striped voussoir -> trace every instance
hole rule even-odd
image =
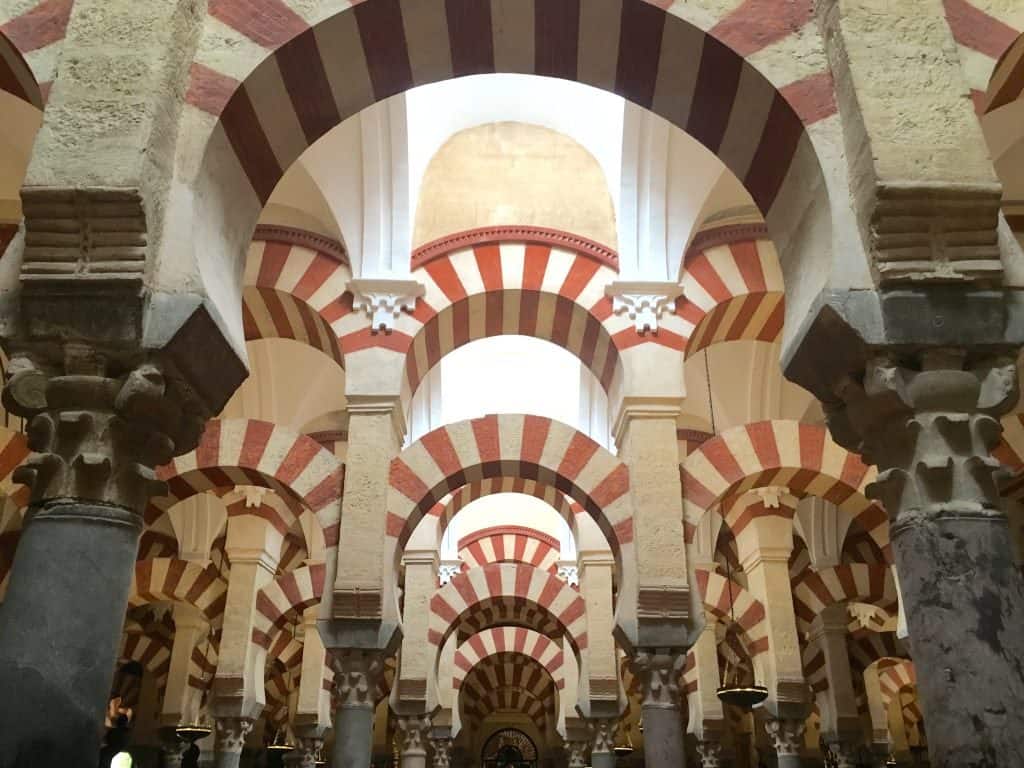
[[[188,667],[189,671],[188,684],[190,688],[202,692],[208,688],[214,678],[218,661],[219,647],[222,631],[216,628],[209,638],[209,643],[205,640],[192,649]]]
[[[323,593],[326,568],[325,564],[311,564],[282,575],[257,592],[252,637],[252,642],[263,648],[269,649],[275,635],[285,624],[287,620],[319,602]]]
[[[537,698],[556,697],[558,689],[554,679],[546,669],[533,658],[519,653],[504,653],[491,656],[478,663],[465,677],[460,688],[460,693],[466,702],[470,704],[483,700],[490,691],[500,688],[514,688],[528,691],[534,694]]]
[[[268,502],[265,495],[262,500],[257,503],[250,505],[246,499],[242,498],[226,504],[227,514],[229,518],[249,515],[263,519],[270,523],[272,527],[284,536],[288,536],[298,521],[298,516],[294,508],[284,503],[272,503]],[[282,562],[285,556],[283,552],[281,559]],[[287,570],[282,563],[282,570]]]
[[[553,698],[539,698],[533,693],[527,690],[515,688],[501,688],[489,692],[485,698],[474,704],[466,706],[465,713],[467,721],[476,726],[492,713],[509,711],[528,716],[541,733],[546,732],[548,715],[554,718]]]
[[[612,336],[620,330],[635,328],[627,318],[611,315],[611,302],[604,294],[604,287],[618,277],[615,270],[590,254],[549,243],[525,241],[510,234],[505,238],[461,248],[458,235],[452,237],[454,251],[435,255],[412,275],[425,284],[426,294],[412,317],[420,324],[410,332],[414,338],[406,360],[406,382],[411,393],[434,365],[449,352],[474,340],[505,334],[529,336],[549,340],[577,356],[607,391],[612,386],[619,367],[619,355]]]
[[[732,625],[742,639],[746,655],[753,658],[768,650],[769,644],[765,609],[763,604],[739,584],[707,569],[697,568],[695,572],[698,586],[703,599],[705,609],[718,619]]]
[[[15,483],[12,476],[14,472],[28,456],[30,452],[25,435],[20,432],[6,428],[0,426],[0,493],[3,497],[5,509],[8,500],[13,503],[15,508],[23,508],[28,505],[30,491],[28,487],[20,483]]]
[[[552,573],[556,573],[560,550],[560,544],[557,539],[532,529],[518,526],[502,526],[480,530],[462,538],[458,543],[458,553],[466,568],[472,568],[496,562],[521,562]]]
[[[734,540],[754,520],[765,517],[777,517],[792,521],[795,513],[795,507],[790,503],[786,503],[785,499],[776,499],[769,503],[763,500],[759,500],[750,494],[731,494],[723,499],[719,508],[720,515],[732,534]]]
[[[439,589],[431,598],[428,641],[440,648],[453,632],[457,632],[460,639],[471,636],[490,627],[506,625],[523,626],[550,637],[565,637],[577,654],[587,646],[585,603],[580,594],[550,573],[520,563],[494,563],[456,575],[448,584]]]
[[[1024,33],[1016,38],[1016,41],[1003,54],[993,72],[987,88],[987,100],[984,106],[984,111],[988,113],[1012,103],[1020,98],[1024,92]]]
[[[0,31],[0,91],[6,92],[38,109],[43,109],[44,101],[41,89],[31,69],[22,54],[11,40]]]
[[[259,201],[266,203],[285,170],[315,141],[348,117],[369,105],[419,85],[471,74],[514,72],[571,80],[614,92],[683,129],[720,158],[746,188],[772,227],[777,201],[824,187],[823,175],[801,118],[775,85],[729,47],[691,23],[642,0],[608,0],[604,2],[553,0],[540,3],[511,3],[500,0],[450,0],[446,2],[399,3],[392,0],[367,0],[304,28],[290,29],[273,43],[282,43],[237,84],[228,83],[229,98],[206,99],[193,82],[190,102],[220,116],[211,148],[228,146]]]
[[[880,664],[878,674],[880,686],[883,698],[886,704],[901,692],[908,688],[916,687],[916,673],[913,661],[903,659],[901,660],[892,660],[884,665]]]
[[[1002,418],[1001,423],[1003,427],[1002,438],[992,453],[1001,463],[1012,470],[1017,471],[1024,469],[1024,413],[1011,413]]]
[[[997,62],[1005,61],[1022,31],[995,14],[995,4],[974,2],[970,0],[943,0],[946,17],[955,40],[960,49],[959,53],[960,61],[969,64],[963,67],[965,77],[974,97],[977,111],[981,114],[1006,103],[1008,98],[1012,100],[1013,88],[1005,90],[998,87],[1003,81],[996,69]],[[1011,8],[1012,4],[1004,7]]]
[[[137,633],[131,632],[124,635],[119,656],[119,662],[125,662],[132,661],[140,663],[147,672],[152,675],[158,690],[162,690],[165,686],[170,665],[172,649],[172,639],[161,634],[151,633]]]
[[[564,657],[560,644],[548,637],[523,627],[494,627],[482,631],[473,635],[456,649],[454,660],[453,688],[458,690],[466,676],[476,665],[488,658],[513,654],[531,659],[545,668],[559,690],[564,689],[565,682],[562,668]]]
[[[857,628],[849,632],[847,644],[850,656],[851,664],[858,672],[862,672],[874,663],[884,659],[889,660],[899,660],[909,658],[908,650],[904,644],[893,631],[875,631],[864,628]]]
[[[735,242],[721,243],[687,255],[682,272],[683,299],[676,303],[675,315],[684,323],[680,333],[685,340],[685,353],[687,357],[716,343],[741,340],[775,341],[781,332],[784,314],[783,283],[778,256],[771,241],[766,239],[743,239]]]
[[[469,483],[449,494],[431,508],[429,514],[439,517],[439,530],[442,535],[454,517],[467,505],[476,500],[493,494],[504,493],[517,493],[540,499],[556,510],[570,528],[575,531],[575,516],[583,511],[582,507],[552,485],[520,477],[490,477],[485,479]]]
[[[852,563],[821,570],[809,570],[793,587],[794,608],[797,620],[803,631],[827,607],[838,603],[859,602],[875,605],[890,613],[894,613],[897,607],[896,587],[890,569],[883,564]]]
[[[812,691],[815,695],[828,691],[829,685],[826,663],[825,653],[818,642],[805,645],[802,650],[802,664],[805,683],[810,686]]]
[[[306,245],[276,240],[254,240],[250,247],[244,275],[243,318],[245,339],[270,338],[287,338],[299,341],[323,352],[344,368],[344,356],[341,343],[342,321],[351,311],[351,297],[345,297],[351,270],[335,256]]]
[[[197,449],[157,469],[158,477],[168,483],[168,495],[152,499],[146,511],[146,522],[151,522],[179,502],[198,493],[242,485],[252,485],[270,488],[286,501],[299,502],[315,514],[322,529],[327,547],[337,547],[340,524],[340,503],[344,479],[344,464],[309,437],[267,422],[248,419],[221,419],[208,422]]]
[[[74,4],[72,0],[39,0],[33,4],[29,3],[8,3],[0,12],[0,35],[5,45],[15,48],[21,64],[9,63],[18,78],[17,85],[5,80],[2,89],[42,109],[55,76],[70,15]],[[15,11],[17,15],[6,17],[2,14],[6,11]],[[20,70],[25,67],[31,70],[26,74]],[[23,88],[28,93],[22,94]]]
[[[786,420],[759,421],[729,429],[702,444],[682,461],[681,468],[684,497],[684,518],[694,529],[706,511],[731,495],[738,495],[757,487],[772,486],[784,487],[795,496],[817,496],[837,505],[858,522],[888,557],[888,518],[882,507],[865,497],[865,488],[875,477],[877,471],[864,465],[859,456],[841,447],[832,440],[825,427]]]
[[[527,415],[493,415],[444,426],[425,435],[407,448],[391,464],[386,531],[401,550],[421,518],[449,494],[468,484],[492,478],[518,477],[539,482],[552,487],[578,502],[597,522],[617,557],[633,542],[633,519],[629,495],[629,474],[627,466],[584,434],[566,425],[547,418]]]
[[[136,562],[129,600],[129,607],[165,601],[189,604],[197,609],[212,621],[222,615],[226,601],[227,585],[212,564],[201,566],[196,563],[173,558],[157,558]]]

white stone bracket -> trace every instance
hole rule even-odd
[[[425,294],[425,286],[414,280],[400,280],[366,278],[350,280],[347,287],[353,295],[353,309],[365,311],[371,321],[371,333],[391,334],[399,317],[403,311],[410,312],[414,310],[417,300]]]
[[[683,294],[683,287],[673,282],[645,281],[617,281],[607,286],[605,292],[612,300],[613,313],[617,315],[626,315],[634,322],[637,333],[642,336],[649,334],[657,335],[659,319],[667,310],[671,310],[676,302]]]

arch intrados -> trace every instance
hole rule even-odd
[[[0,31],[0,89],[40,110],[44,110],[44,101],[41,89],[35,76],[21,52],[11,39]]]
[[[450,494],[469,484],[500,478],[519,478],[550,487],[579,504],[597,523],[615,557],[618,574],[622,578],[624,552],[633,546],[632,515],[628,499],[628,470],[624,464],[587,436],[569,426],[547,418],[518,415],[493,415],[441,427],[425,435],[408,447],[391,463],[387,534],[396,542],[394,562],[397,570],[402,551],[419,522]]]
[[[557,715],[557,693],[549,702],[528,689],[512,686],[491,690],[486,697],[471,704],[460,694],[459,703],[468,720],[478,725],[488,717],[504,710],[516,711],[531,717],[538,730],[545,733],[546,729],[545,714]],[[510,695],[525,699],[528,703],[525,708],[512,706],[506,699]]]
[[[192,562],[169,557],[152,559],[136,562],[128,602],[129,607],[165,601],[190,605],[200,611],[208,621],[213,622],[222,615],[226,604],[227,583],[211,562],[204,567]]]
[[[548,572],[520,563],[492,563],[457,575],[448,583],[435,592],[429,603],[430,613],[427,640],[437,649],[435,664],[446,641],[454,633],[458,633],[459,643],[489,628],[504,626],[520,626],[552,638],[564,637],[569,643],[579,663],[581,650],[588,646],[585,602],[580,594]]]
[[[427,375],[446,355],[469,344],[500,336],[525,336],[554,344],[577,358],[591,373],[607,394],[611,395],[624,374],[618,344],[601,319],[589,309],[570,298],[548,290],[509,288],[469,294],[443,307],[425,321],[412,337],[405,355],[405,374],[402,393],[411,399]]]
[[[841,447],[832,440],[824,426],[784,420],[767,420],[731,428],[704,442],[680,463],[684,492],[684,516],[688,531],[695,531],[702,517],[712,508],[756,488],[780,485],[795,497],[816,496],[841,508],[859,523],[888,557],[888,516],[880,506],[867,498],[865,488],[876,477],[876,470],[865,465],[858,455]]]
[[[243,332],[245,341],[280,339],[296,341],[318,351],[343,370],[345,366],[344,351],[328,320],[308,303],[292,293],[271,287],[246,285],[243,290],[242,305]]]
[[[336,547],[340,530],[340,510],[345,464],[309,437],[271,423],[253,419],[217,419],[209,422],[196,449],[156,469],[158,478],[167,483],[169,494],[151,499],[144,514],[145,523],[150,524],[176,504],[199,493],[215,491],[240,485],[252,485],[273,490],[300,517],[303,505],[315,515],[323,531],[326,548]]]
[[[416,86],[469,74],[516,72],[576,81],[613,92],[667,119],[716,154],[744,185],[772,227],[774,206],[786,182],[824,191],[824,177],[803,122],[775,86],[731,48],[689,22],[641,0],[589,6],[479,3],[449,9],[417,6],[417,11],[380,0],[371,0],[332,15],[284,43],[257,65],[233,90],[225,105],[199,105],[219,116],[209,147],[232,151],[259,201],[265,202],[288,167],[313,142],[361,108]],[[342,41],[352,56],[322,56],[318,38]],[[202,165],[208,174],[235,172],[207,157]],[[434,29],[434,34],[409,36],[401,31],[410,27]],[[780,213],[778,226],[792,227],[789,215]],[[291,135],[282,136],[280,125],[294,124]],[[792,171],[797,164],[806,176]],[[455,13],[454,26],[446,16]]]
[[[510,677],[501,662],[496,661],[491,656],[491,660],[480,662],[467,676],[463,684],[457,691],[460,701],[470,706],[477,706],[486,699],[490,693],[499,690],[512,689],[529,693],[539,700],[551,699],[554,709],[558,711],[560,689],[548,671],[534,660],[525,657],[526,666],[535,671],[536,679],[521,679],[515,676]],[[516,653],[511,656],[522,656]]]
[[[564,658],[562,650],[555,641],[533,630],[518,628],[499,627],[488,629],[474,635],[458,646],[454,658],[453,688],[457,689],[462,685],[462,681],[476,666],[490,658],[507,654],[515,654],[528,658],[544,667],[559,689],[564,688],[565,683],[562,668]]]

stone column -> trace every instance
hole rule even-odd
[[[808,638],[808,645],[818,645],[823,653],[828,687],[818,698],[822,722],[822,738],[839,760],[839,768],[853,768],[857,749],[863,738],[861,724],[852,681],[847,642],[847,635],[849,620],[846,604],[837,604],[827,607],[812,622]]]
[[[427,768],[427,745],[429,741],[429,733],[431,725],[431,719],[429,715],[405,715],[397,717],[397,732],[400,754],[400,762],[401,768]]]
[[[565,745],[567,764],[567,768],[586,768],[586,762],[587,742],[581,741],[568,741]]]
[[[802,764],[800,754],[804,744],[805,719],[770,719],[765,722],[765,727],[777,756],[779,768],[800,768]]]
[[[108,372],[107,359],[84,346],[67,344],[62,367],[42,370],[26,357],[12,357],[8,369],[10,377],[3,397],[9,411],[28,418],[28,443],[33,452],[13,477],[31,487],[31,498],[0,617],[0,743],[0,766],[95,766],[142,525],[141,514],[150,496],[164,491],[152,468],[196,444],[202,421],[183,414],[184,397],[156,364],[145,363],[119,375]]]
[[[384,668],[383,653],[373,651],[352,650],[331,653],[331,658],[338,698],[338,705],[334,715],[334,740],[330,765],[348,768],[369,768],[371,762],[375,697],[378,682]]]
[[[869,489],[889,512],[892,547],[899,577],[921,699],[928,727],[932,768],[972,765],[981,768],[1024,763],[1024,634],[1016,629],[1024,618],[1024,578],[1014,563],[1010,536],[993,475],[1000,465],[989,455],[1001,433],[998,417],[1009,410],[1017,400],[1016,368],[1012,359],[970,361],[964,350],[939,348],[900,361],[881,357],[870,360],[862,381],[850,379],[836,389],[841,401],[828,407],[829,425],[838,442],[861,452],[866,462],[879,465],[879,480]]]
[[[591,768],[615,768],[616,758],[614,751],[615,734],[617,725],[617,718],[596,718],[588,720],[587,724],[591,737],[590,749],[591,753]]]
[[[431,740],[433,751],[433,760],[432,764],[433,768],[449,768],[452,764],[452,758],[453,740],[450,738],[435,738]]]
[[[701,768],[721,768],[723,748],[721,742],[717,740],[700,740],[697,744],[697,750],[701,760]]]
[[[303,737],[301,736],[296,739],[296,749],[285,757],[284,761],[286,765],[298,768],[315,768],[317,751],[320,749],[323,743],[323,739],[318,737]]]
[[[216,744],[216,768],[238,768],[246,739],[252,730],[254,724],[251,719],[238,717],[222,717],[215,720]]]
[[[179,724],[192,724],[199,716],[197,692],[189,685],[189,671],[193,652],[204,640],[209,630],[209,624],[199,611],[193,606],[183,603],[173,605],[173,613],[175,629],[173,643],[160,719],[171,731]]]
[[[648,768],[684,768],[686,764],[683,740],[683,726],[680,696],[680,676],[685,663],[685,652],[663,652],[659,649],[640,650],[632,660],[634,672],[639,681],[642,697],[641,707],[644,726],[644,742],[645,764]]]

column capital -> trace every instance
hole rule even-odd
[[[586,724],[591,740],[591,753],[614,753],[615,736],[619,721],[618,717],[613,718],[586,718]]]
[[[426,748],[431,727],[432,715],[424,713],[409,715],[399,715],[396,720],[400,754],[403,756],[411,754],[426,754]]]
[[[631,395],[627,394],[622,397],[615,415],[612,433],[617,445],[621,446],[632,422],[637,420],[662,419],[671,419],[674,423],[682,411],[684,398],[680,395]]]
[[[386,653],[381,650],[347,649],[329,653],[329,660],[335,676],[335,684],[339,700],[338,708],[360,708],[373,709],[375,705],[375,697],[380,679],[384,672]]]
[[[432,738],[431,743],[433,750],[433,768],[450,768],[451,764],[451,755],[453,747],[453,739],[449,737]]]
[[[385,415],[390,417],[396,444],[400,447],[405,438],[406,430],[406,422],[400,394],[359,394],[352,392],[346,392],[346,409],[349,417],[350,435],[352,431],[351,422],[353,416],[370,416]]]
[[[215,720],[217,751],[232,754],[240,754],[243,749],[246,739],[252,730],[255,722],[250,718],[238,717],[220,717]]]
[[[765,729],[772,742],[774,750],[778,756],[799,756],[804,744],[804,735],[806,724],[804,719],[785,719],[770,719],[765,722]]]
[[[565,748],[567,752],[567,768],[586,768],[587,763],[586,756],[588,744],[584,741],[566,741]]]
[[[639,649],[630,661],[634,673],[640,682],[642,695],[642,706],[672,709],[678,709],[680,705],[680,676],[685,665],[686,651],[681,649]]]
[[[683,287],[676,282],[664,281],[616,281],[606,286],[605,294],[612,299],[612,310],[614,314],[626,316],[634,322],[636,332],[642,336],[649,334],[657,335],[659,319],[663,313],[674,308],[676,300],[683,296]]]
[[[846,378],[835,387],[838,402],[826,405],[827,424],[837,442],[862,454],[867,463],[879,465],[878,481],[868,488],[869,496],[879,499],[888,511],[894,525],[918,516],[933,517],[968,515],[998,516],[1003,514],[994,475],[1001,465],[988,454],[1000,440],[1001,428],[998,417],[1008,412],[1017,401],[1019,391],[1015,360],[1008,356],[972,361],[964,348],[937,348],[902,357],[880,356],[868,360],[862,379]]]
[[[722,759],[723,748],[720,740],[702,740],[697,741],[697,750],[701,760],[701,768],[720,768]]]
[[[154,469],[196,446],[208,413],[181,377],[155,358],[132,361],[117,359],[86,344],[66,343],[59,361],[42,361],[37,356],[15,351],[8,366],[9,377],[2,396],[7,410],[28,420],[27,437],[32,453],[15,474],[16,480],[31,487],[33,502],[59,498],[74,498],[117,505],[141,512],[151,496],[164,494],[166,488]]]

